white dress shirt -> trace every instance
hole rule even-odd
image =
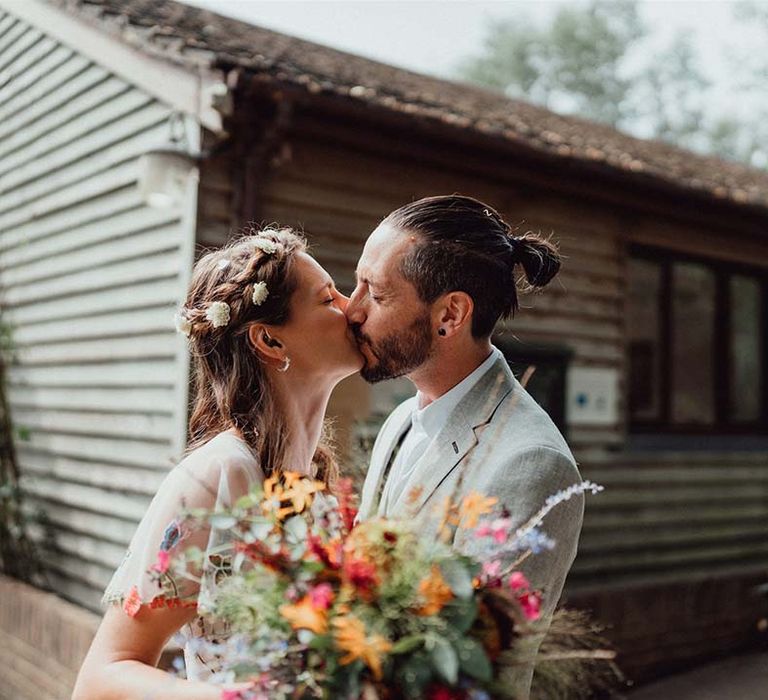
[[[389,478],[392,483],[384,495],[385,509],[389,508],[400,498],[405,487],[418,462],[427,451],[454,409],[466,395],[499,358],[503,358],[503,353],[493,346],[491,353],[475,370],[445,393],[424,407],[419,409],[425,402],[425,397],[418,391],[416,405],[411,415],[411,426],[396,456]]]

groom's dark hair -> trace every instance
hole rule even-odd
[[[529,232],[517,237],[496,210],[473,198],[455,194],[423,198],[391,212],[382,222],[407,233],[417,236],[417,242],[403,258],[400,269],[405,279],[414,285],[424,303],[432,303],[443,294],[453,291],[463,291],[473,299],[472,335],[476,338],[489,337],[499,319],[513,316],[518,307],[514,267],[518,264],[522,265],[529,288],[545,286],[560,269],[560,256],[556,245],[534,233]]]

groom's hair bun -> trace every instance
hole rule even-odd
[[[473,337],[482,338],[490,335],[499,319],[513,316],[518,308],[518,281],[522,292],[545,286],[560,270],[561,258],[556,244],[530,231],[516,237],[510,226],[493,207],[471,197],[454,194],[423,198],[397,209],[385,218],[384,223],[417,237],[417,242],[402,260],[401,271],[406,280],[412,283],[424,303],[432,303],[443,294],[453,291],[463,291],[472,297],[475,307],[472,322]],[[515,265],[522,266],[526,283],[515,279]]]

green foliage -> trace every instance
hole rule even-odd
[[[688,35],[681,31],[661,50],[648,44],[652,34],[640,18],[637,0],[593,0],[589,5],[563,5],[547,26],[535,26],[525,17],[489,26],[483,54],[467,59],[459,68],[460,77],[559,112],[576,114],[645,137],[658,138],[688,148],[759,166],[768,164],[768,105],[763,99],[749,115],[717,114],[712,107],[711,81],[699,65],[699,57]],[[738,90],[745,97],[763,94],[768,72],[766,53],[749,51],[730,58],[736,80],[729,88]],[[764,3],[744,2],[735,4],[735,18],[764,28],[768,40],[768,11]]]
[[[49,588],[44,567],[36,546],[28,533],[31,518],[25,512],[23,504],[23,494],[19,484],[19,472],[14,441],[14,433],[19,440],[29,440],[29,431],[22,427],[13,427],[7,395],[7,368],[14,360],[14,347],[11,327],[0,318],[0,572],[28,583]],[[38,515],[38,521],[45,527],[44,517]]]

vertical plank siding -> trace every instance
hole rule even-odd
[[[169,108],[69,49],[7,15],[0,15],[0,242],[0,299],[3,320],[11,324],[16,360],[7,377],[12,416],[21,437],[16,440],[30,515],[43,514],[46,522],[36,527],[57,591],[90,609],[97,609],[99,597],[161,479],[174,462],[179,418],[179,341],[172,326],[172,313],[181,298],[185,243],[180,208],[148,209],[137,192],[138,156],[167,142]]]

